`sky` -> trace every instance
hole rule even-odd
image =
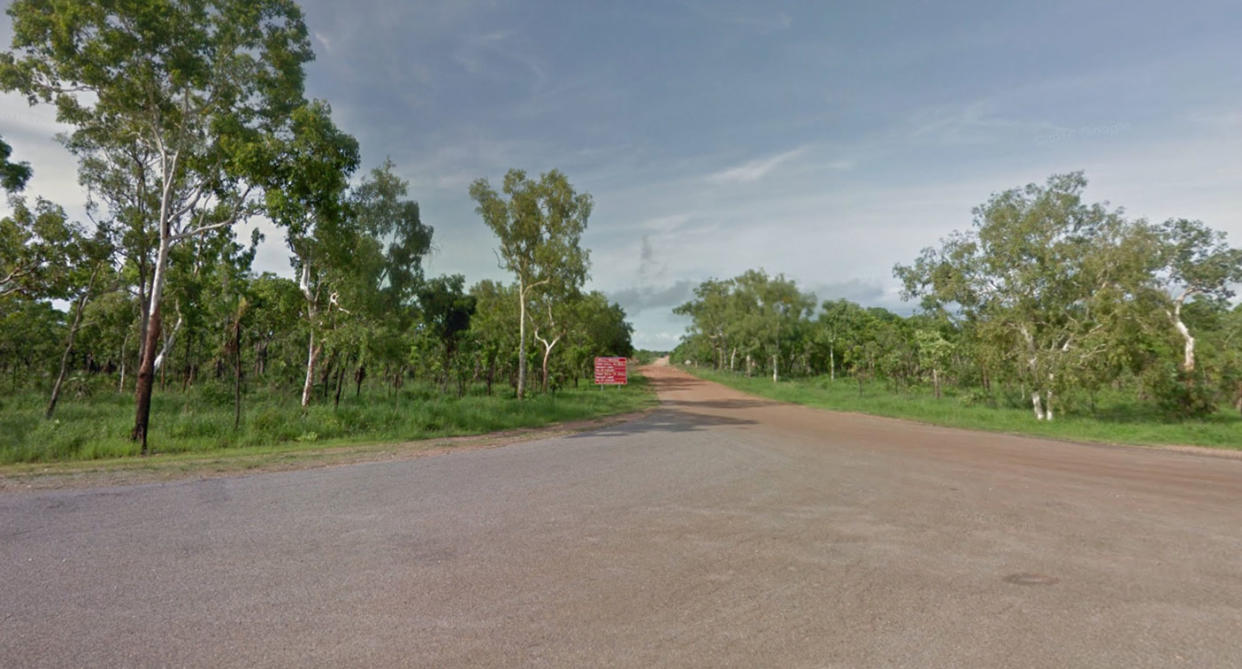
[[[582,244],[591,250],[591,289],[601,290],[627,309],[637,347],[667,350],[676,345],[688,322],[670,313],[702,279],[731,277],[753,267],[784,274],[822,300],[841,298],[907,312],[891,269],[972,222],[971,209],[995,193],[1076,169],[1086,172],[1088,201],[1108,201],[1137,219],[1199,218],[1242,246],[1242,11],[1235,2],[1043,1],[1038,3],[877,1],[859,3],[702,1],[560,2],[303,0],[317,60],[308,65],[307,95],[329,101],[338,125],[359,139],[365,171],[391,157],[435,233],[428,274],[463,273],[468,281],[509,278],[497,265],[494,238],[478,216],[466,189],[480,176],[497,185],[510,167],[538,174],[556,167],[596,203]],[[86,199],[76,182],[76,162],[51,137],[60,130],[51,110],[0,94],[0,134],[36,171],[27,193],[47,196],[72,210]],[[280,232],[260,222],[267,235],[255,268],[292,276]],[[0,39],[7,46],[12,34],[6,18],[0,24]]]

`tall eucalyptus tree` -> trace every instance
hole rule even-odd
[[[507,199],[502,198],[485,179],[476,180],[470,188],[470,194],[477,204],[476,210],[499,239],[500,268],[513,272],[518,283],[519,323],[517,397],[524,397],[526,385],[526,332],[530,302],[538,291],[571,295],[585,283],[589,264],[589,251],[581,247],[580,240],[593,206],[590,194],[575,192],[565,175],[556,170],[542,174],[538,180],[528,178],[524,170],[512,169],[505,175],[502,190]]]
[[[150,0],[142,2],[15,0],[6,10],[13,23],[12,51],[0,55],[0,87],[25,94],[31,102],[54,103],[58,120],[74,128],[65,138],[68,148],[79,156],[86,185],[101,184],[110,216],[157,240],[144,307],[148,324],[142,341],[133,434],[146,450],[155,357],[160,341],[160,312],[172,245],[209,231],[229,227],[254,211],[253,196],[269,163],[266,148],[271,138],[287,128],[290,112],[301,104],[305,63],[313,57],[301,11],[292,0]]]

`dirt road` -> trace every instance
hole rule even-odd
[[[91,490],[0,495],[0,666],[814,666],[1242,666],[1242,460],[1161,451],[1091,446],[961,431],[776,404],[658,367],[649,369],[665,405],[644,419],[580,435],[435,457],[234,478]]]

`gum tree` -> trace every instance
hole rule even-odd
[[[694,289],[695,299],[675,307],[672,313],[692,317],[692,333],[700,335],[708,341],[714,352],[713,365],[718,369],[724,367],[724,359],[726,351],[730,344],[730,334],[736,327],[732,306],[735,301],[733,280],[718,280],[710,279],[697,285]],[[734,355],[730,354],[729,369],[733,369]],[[738,344],[735,340],[732,351],[736,353]]]
[[[106,183],[110,215],[156,238],[153,267],[144,307],[147,323],[141,347],[133,437],[146,453],[155,357],[160,344],[160,314],[171,248],[181,241],[232,225],[250,213],[256,177],[270,162],[264,157],[267,138],[279,133],[302,98],[303,64],[313,58],[301,11],[292,0],[162,0],[97,2],[92,0],[15,0],[7,10],[13,25],[12,51],[0,56],[0,82],[5,90],[22,92],[30,101],[55,104],[58,120],[73,127],[64,140],[81,161],[85,184]]]
[[[495,191],[485,179],[476,180],[470,188],[470,194],[477,204],[476,210],[499,239],[500,267],[515,274],[519,307],[518,380],[517,396],[524,398],[526,385],[526,345],[527,313],[532,299],[538,291],[560,294],[572,294],[585,283],[589,262],[589,251],[581,247],[580,238],[586,227],[593,204],[590,194],[575,192],[565,175],[556,170],[542,174],[538,180],[529,179],[523,170],[511,169],[505,176],[502,191],[507,199]]]
[[[476,307],[471,319],[468,337],[475,342],[475,353],[486,380],[488,396],[492,394],[493,385],[497,376],[510,375],[516,359],[504,353],[514,351],[518,345],[513,334],[520,327],[511,305],[517,298],[517,286],[512,284],[507,285],[484,279],[470,289],[470,294],[475,300]]]
[[[1166,267],[1164,288],[1169,298],[1169,306],[1166,310],[1167,318],[1182,339],[1183,349],[1182,372],[1194,373],[1196,365],[1196,340],[1183,317],[1183,309],[1187,301],[1193,298],[1199,298],[1224,302],[1234,295],[1230,285],[1242,282],[1242,249],[1231,249],[1225,242],[1225,235],[1208,227],[1199,221],[1177,219],[1168,221],[1158,227],[1158,233],[1165,245]]]
[[[442,391],[446,391],[455,369],[455,358],[470,329],[472,318],[476,310],[476,298],[465,291],[463,274],[434,277],[426,282],[418,292],[418,302],[424,328],[429,342],[437,349],[439,373]],[[459,386],[459,395],[464,389]]]
[[[70,221],[61,207],[41,198],[31,207],[20,197],[12,201],[14,213],[0,221],[0,303],[15,297],[31,300],[65,300],[71,304],[71,316],[57,374],[45,412],[45,418],[52,418],[67,373],[69,361],[88,301],[98,293],[111,271],[111,248],[102,230],[91,236],[81,224]]]
[[[357,384],[366,376],[366,363],[372,358],[379,358],[396,367],[393,378],[397,383],[405,373],[404,338],[416,321],[416,298],[423,285],[422,259],[430,252],[434,229],[421,221],[419,202],[407,198],[409,184],[396,174],[396,165],[389,159],[372,171],[350,194],[349,205],[359,231],[367,240],[356,249],[353,265],[367,275],[358,285],[365,285],[368,317],[371,321],[363,338],[366,344],[358,348],[358,365],[354,374]],[[357,262],[359,256],[366,256],[367,263]]]
[[[996,194],[976,210],[973,229],[950,236],[939,249],[927,248],[911,266],[895,266],[894,273],[904,284],[906,297],[922,297],[924,308],[942,309],[968,321],[980,322],[996,334],[1007,355],[1019,359],[1030,394],[1033,412],[1037,420],[1053,420],[1053,394],[1065,385],[1068,374],[1087,365],[1095,357],[1107,352],[1119,301],[1134,293],[1148,275],[1141,257],[1126,255],[1129,228],[1117,211],[1110,211],[1102,204],[1085,204],[1080,196],[1087,182],[1081,173],[1051,176],[1043,186],[1034,184]]]
[[[287,244],[293,254],[292,261],[299,277],[298,286],[304,300],[304,314],[308,329],[306,366],[301,401],[303,409],[309,405],[316,366],[323,350],[324,318],[336,312],[353,310],[340,304],[340,295],[353,251],[358,247],[358,231],[344,204],[349,175],[357,168],[359,160],[357,141],[332,123],[328,104],[317,101],[294,110],[291,137],[281,145],[271,185],[267,193],[267,210],[271,218],[287,230]]]

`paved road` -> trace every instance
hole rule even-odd
[[[941,429],[765,402],[661,368],[653,369],[665,406],[642,420],[577,436],[407,461],[134,487],[0,496],[0,666],[781,666],[1242,666],[1242,460],[1166,452],[1089,446]]]

